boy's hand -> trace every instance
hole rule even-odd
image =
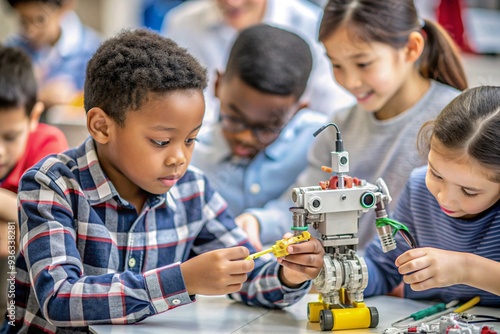
[[[432,248],[416,248],[408,251],[399,256],[394,263],[399,267],[399,271],[404,277],[404,282],[409,284],[413,291],[420,291],[440,287],[445,287],[465,282],[468,269],[465,264],[465,257],[462,253]]]
[[[261,251],[263,248],[262,244],[260,240],[260,227],[259,222],[255,216],[249,213],[243,213],[235,218],[235,222],[240,228],[244,230],[248,237],[249,241],[255,249],[257,251]]]
[[[319,241],[313,237],[308,241],[291,245],[287,247],[287,250],[290,254],[282,258],[278,258],[278,262],[283,266],[283,270],[280,273],[280,279],[285,285],[292,288],[297,286],[308,280],[316,278],[323,266],[323,261],[324,251],[323,247]],[[289,238],[293,236],[291,233],[286,233],[283,238]]]
[[[238,247],[228,248],[211,251],[197,256],[185,262],[180,265],[182,274],[189,294],[219,295],[231,293],[241,290],[242,285],[247,279],[247,273],[253,270],[254,266],[254,261],[243,260],[249,255],[249,250],[244,247],[240,246]]]

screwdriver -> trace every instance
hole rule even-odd
[[[273,252],[275,250],[271,247],[269,248],[259,252],[254,253],[248,256],[245,260],[255,259],[269,253]]]
[[[416,312],[405,318],[399,320],[393,323],[392,326],[393,326],[400,323],[410,319],[414,321],[422,319],[453,307],[459,303],[459,300],[454,300],[446,304],[444,303],[439,303],[425,309]]]
[[[282,239],[277,241],[274,245],[269,248],[259,252],[252,254],[245,258],[245,260],[253,260],[268,253],[273,253],[277,257],[281,257],[285,256],[289,254],[287,250],[286,251],[287,246],[293,244],[309,240],[310,238],[310,233],[304,230],[300,235],[286,239]]]
[[[447,308],[445,311],[437,313],[431,316],[424,319],[426,323],[430,323],[435,321],[436,320],[441,318],[441,316],[451,313],[461,313],[468,310],[480,302],[480,298],[481,297],[477,296],[470,300],[463,304],[462,304],[458,307],[452,311]],[[455,301],[450,302],[451,303]],[[454,307],[449,307],[452,308]]]

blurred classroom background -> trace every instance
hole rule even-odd
[[[455,40],[468,52],[463,52],[464,65],[466,69],[470,86],[485,85],[500,85],[500,0],[414,0],[421,17],[448,22],[449,26],[445,27],[452,34],[463,29],[464,35]],[[130,27],[147,27],[159,31],[165,14],[169,10],[184,1],[198,1],[196,0],[78,0],[76,6],[76,11],[83,23],[93,28],[104,38],[111,37],[122,29]],[[59,127],[67,134],[70,145],[76,145],[86,137],[85,116],[82,112],[68,114],[65,110],[54,108],[48,116],[46,121]],[[5,1],[0,1],[0,42],[4,41],[7,36],[17,31],[17,22],[15,14]],[[461,22],[456,22],[456,5],[461,2]],[[328,0],[303,0],[312,2],[322,7]]]

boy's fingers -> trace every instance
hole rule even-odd
[[[247,278],[248,278],[246,274],[233,274],[235,275],[231,275],[231,279],[229,283],[229,285],[236,284],[241,284],[245,282],[246,282]]]
[[[245,274],[253,270],[254,268],[254,261],[239,259],[240,260],[231,261],[228,265],[228,270],[229,270],[231,274]]]
[[[298,264],[284,260],[281,263],[282,266],[292,270],[298,272],[302,273],[311,279],[317,276],[318,269],[314,267],[311,267]]]
[[[249,254],[249,250],[246,247],[240,246],[236,247],[233,247],[224,249],[220,249],[226,254],[224,254],[228,260],[238,260],[246,258]]]
[[[290,254],[300,254],[307,253],[320,254],[324,253],[324,251],[323,247],[320,242],[316,239],[312,237],[309,241],[297,244],[290,245],[287,249]]]
[[[323,257],[316,254],[306,253],[308,254],[303,254],[289,255],[284,258],[283,258],[282,262],[285,262],[303,267],[311,267],[318,268],[323,266]]]

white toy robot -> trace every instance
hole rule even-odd
[[[357,237],[359,217],[370,209],[374,209],[376,214],[377,233],[382,243],[383,251],[387,252],[396,248],[394,236],[397,231],[401,232],[410,245],[415,246],[415,242],[405,226],[388,218],[385,207],[392,200],[383,179],[378,179],[374,185],[348,176],[349,168],[349,153],[344,151],[339,129],[334,123],[330,123],[317,130],[314,137],[330,125],[337,129],[336,151],[331,152],[331,167],[323,167],[322,170],[333,174],[329,180],[320,182],[318,186],[293,188],[292,195],[294,207],[289,208],[293,215],[293,230],[296,236],[307,230],[310,224],[318,232],[320,241],[325,249],[324,266],[319,275],[314,281],[314,285],[320,294],[318,302],[308,303],[308,317],[311,322],[320,322],[321,330],[334,330],[358,328],[372,328],[378,326],[379,318],[377,309],[373,307],[366,307],[363,301],[363,293],[368,281],[368,271],[364,259],[356,254],[358,241]]]

